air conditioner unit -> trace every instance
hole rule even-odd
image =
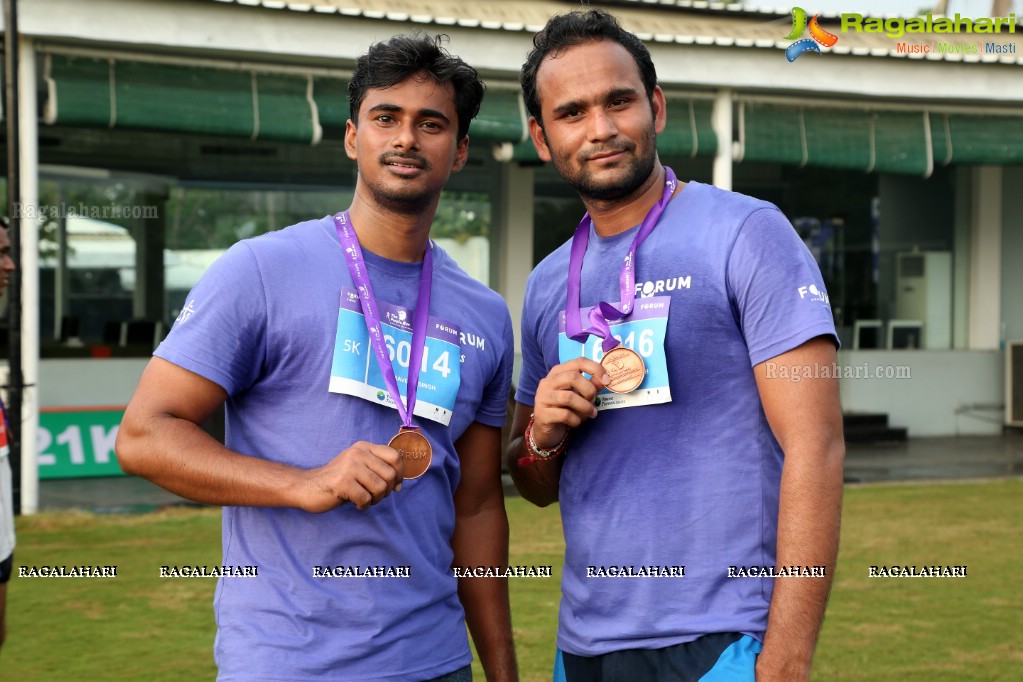
[[[951,348],[952,314],[952,258],[950,252],[901,252],[897,257],[895,318],[905,320],[917,320],[922,322],[921,341],[916,347],[926,349],[947,349]]]
[[[1023,340],[1006,342],[1006,382],[1005,419],[1007,425],[1023,427]]]

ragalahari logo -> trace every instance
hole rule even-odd
[[[838,42],[838,37],[822,28],[819,23],[819,14],[815,15],[807,25],[807,14],[805,10],[799,7],[792,7],[792,30],[785,40],[798,40],[785,50],[787,61],[792,62],[802,55],[811,52],[821,54],[818,45],[830,48]],[[808,30],[810,38],[800,39]]]

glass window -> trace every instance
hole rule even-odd
[[[323,217],[351,204],[352,188],[293,187],[285,190],[251,185],[210,186],[174,184],[156,179],[118,179],[100,171],[77,171],[75,176],[48,175],[40,180],[40,205],[31,211],[40,223],[40,275],[41,335],[44,355],[86,355],[99,345],[112,355],[148,355],[173,323],[185,303],[187,294],[209,266],[235,242],[306,220]],[[489,285],[489,248],[490,202],[486,192],[452,191],[443,193],[431,235],[471,276]]]
[[[489,243],[491,215],[491,208],[488,194],[475,192],[444,191],[431,230],[431,238],[454,259],[458,265],[472,277],[485,284],[490,285],[490,254]]]
[[[351,189],[308,188],[283,190],[247,187],[217,188],[194,186],[178,186],[170,188],[166,206],[164,257],[164,323],[169,327],[185,304],[187,294],[209,266],[232,245],[238,241],[307,220],[329,215],[350,203],[352,196]]]
[[[153,201],[154,189],[143,182],[92,179],[84,171],[81,177],[40,176],[39,206],[25,208],[26,216],[40,222],[40,336],[46,351],[48,342],[62,342],[73,347],[85,341],[115,344],[120,343],[122,322],[132,319],[137,311],[135,272],[137,262],[136,243],[139,236],[145,234],[151,221],[157,219],[162,207]]]
[[[776,203],[788,217],[819,264],[844,349],[948,349],[952,347],[954,238],[954,170],[938,167],[929,178],[891,174],[866,174],[850,171],[748,163],[736,165],[736,190]]]

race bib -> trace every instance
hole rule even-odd
[[[670,301],[669,295],[636,300],[632,314],[624,321],[610,322],[611,333],[622,345],[635,351],[643,358],[646,368],[646,375],[639,387],[630,393],[621,394],[602,389],[594,402],[598,410],[614,409],[671,402],[671,397],[664,345]],[[569,339],[566,333],[565,312],[559,314],[559,360],[563,363],[582,355],[599,363],[604,354],[600,336],[592,335],[583,343]],[[591,308],[583,308],[580,313],[585,320]]]
[[[369,339],[369,335],[358,294],[354,289],[344,287],[342,291],[329,387],[329,391],[358,397],[394,409],[398,409],[388,392]],[[445,425],[449,424],[460,384],[460,349],[459,330],[454,324],[430,316],[419,376],[414,415]],[[406,397],[412,334],[412,311],[378,300],[382,332],[401,396]]]

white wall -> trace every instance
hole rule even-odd
[[[102,359],[76,358],[72,359],[41,359],[39,374],[39,403],[40,408],[55,407],[67,407],[122,406],[127,404],[149,359],[145,358],[108,358]]]
[[[968,317],[969,349],[999,349],[1002,329],[1002,275],[1003,195],[1002,186],[1004,175],[1000,166],[975,166],[972,171],[971,230]]]
[[[839,364],[842,368],[841,394],[843,409],[848,412],[876,412],[889,414],[889,425],[908,428],[908,437],[970,435],[995,435],[1001,433],[1002,411],[998,408],[1004,401],[1004,380],[1003,353],[997,350],[983,351],[865,351],[839,351]],[[859,370],[859,377],[843,378]],[[876,378],[888,375],[905,378]]]

